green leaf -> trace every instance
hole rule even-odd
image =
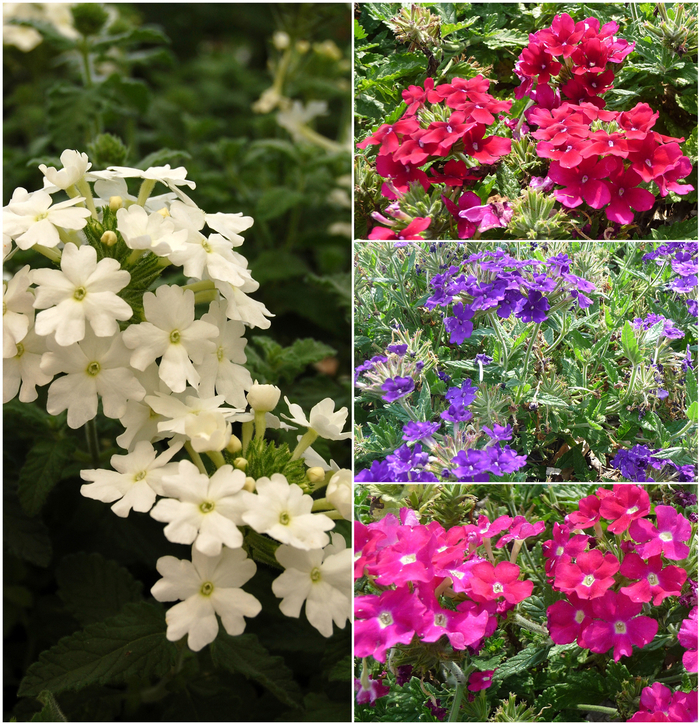
[[[675,223],[669,226],[663,226],[657,229],[651,229],[652,239],[665,240],[686,240],[698,238],[698,222],[697,217]]]
[[[627,319],[622,331],[621,342],[624,354],[631,361],[633,365],[639,365],[643,360],[643,356],[639,349],[639,347],[634,333],[634,329],[630,321]]]
[[[260,643],[257,636],[252,634],[245,634],[233,637],[221,631],[211,646],[211,656],[215,665],[233,673],[243,674],[247,679],[252,679],[265,688],[281,702],[294,709],[301,709],[301,690],[292,673],[287,667],[283,658],[271,655]]]
[[[698,402],[699,401],[695,400],[686,411],[687,416],[689,421],[696,423],[698,422]]]
[[[363,27],[362,27],[356,18],[354,21],[354,39],[359,40],[366,38],[367,34]]]
[[[21,559],[41,567],[46,568],[51,560],[52,548],[48,530],[40,518],[31,518],[27,516],[19,502],[16,492],[6,483],[3,496],[3,536],[11,553]]]
[[[45,502],[48,495],[61,478],[64,468],[71,459],[75,448],[75,440],[71,438],[54,439],[44,437],[36,442],[29,452],[20,473],[18,485],[18,494],[20,503],[27,514],[32,517],[37,514]]]
[[[36,697],[43,705],[42,710],[33,716],[31,721],[50,722],[63,722],[67,720],[50,691],[44,690]]]
[[[130,572],[114,561],[106,559],[98,553],[87,554],[82,552],[62,558],[57,570],[58,594],[68,609],[82,625],[94,623],[118,614],[127,603],[138,603],[141,599],[142,584],[134,579]]]
[[[510,167],[505,164],[499,164],[496,174],[497,180],[497,186],[501,195],[511,200],[518,198],[520,195],[520,187],[514,173]]]
[[[291,190],[286,187],[275,187],[266,190],[259,199],[256,206],[256,210],[254,215],[256,220],[265,221],[276,218],[284,214],[291,209],[299,206],[303,206],[306,200],[306,195],[298,191]]]
[[[129,603],[122,613],[103,622],[91,624],[84,629],[62,639],[54,646],[41,654],[38,661],[31,665],[20,685],[19,696],[37,696],[43,689],[55,693],[67,690],[78,690],[96,683],[121,683],[130,678],[146,679],[150,677],[162,676],[174,665],[177,654],[177,646],[166,639],[165,617],[162,608],[143,602],[137,604]]]
[[[500,682],[518,673],[532,669],[539,664],[546,660],[551,647],[548,645],[530,645],[512,657],[496,669],[493,678],[494,682]]]
[[[288,279],[305,275],[309,270],[306,264],[295,254],[281,250],[271,250],[262,252],[251,265],[251,271],[255,279],[261,283],[265,283],[269,281]]]
[[[6,430],[11,430],[15,434],[25,437],[31,437],[35,439],[50,433],[51,423],[56,419],[36,405],[22,403],[16,398],[3,405],[3,420]]]
[[[163,148],[148,155],[140,160],[136,165],[136,167],[144,170],[152,166],[160,166],[168,164],[175,165],[192,158],[191,154],[183,150],[175,150],[167,148]]]
[[[267,372],[271,378],[267,382],[275,382],[280,378],[284,378],[290,381],[307,366],[328,357],[334,356],[337,352],[334,348],[312,339],[298,339],[289,347],[284,348],[269,337],[263,336],[253,338],[253,343],[265,352],[264,363],[267,367]]]
[[[537,401],[541,404],[553,407],[569,407],[571,403],[563,399],[547,393],[540,393],[537,397]]]

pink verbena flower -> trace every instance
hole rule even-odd
[[[382,680],[369,678],[363,685],[362,679],[355,679],[354,684],[356,695],[356,700],[358,704],[368,704],[374,707],[376,699],[388,695],[390,691],[390,687],[385,685]]]
[[[495,566],[488,562],[479,563],[472,568],[472,577],[470,583],[472,595],[478,600],[493,601],[502,597],[509,603],[515,605],[531,595],[534,585],[532,581],[519,581],[520,567],[507,561],[501,561]]]
[[[633,645],[642,648],[653,640],[658,630],[658,622],[651,618],[637,615],[642,611],[642,604],[633,602],[624,594],[607,591],[603,596],[592,601],[593,614],[598,618],[590,623],[581,636],[585,647],[596,653],[604,653],[614,647],[614,660],[618,661],[623,656],[632,656]]]
[[[521,541],[527,538],[537,536],[544,530],[545,526],[544,521],[539,521],[533,524],[529,523],[524,516],[515,516],[509,530],[497,541],[496,548],[502,548],[509,542],[518,540]]]
[[[611,175],[610,180],[604,181],[610,193],[610,203],[605,209],[606,216],[610,220],[624,225],[632,223],[634,218],[633,209],[637,211],[646,211],[652,208],[655,202],[655,197],[650,191],[637,187],[641,182],[640,176],[631,167],[623,172],[619,166]]]
[[[652,557],[645,563],[640,556],[635,553],[628,553],[623,560],[620,570],[621,575],[632,580],[637,580],[638,583],[623,587],[619,590],[635,602],[649,602],[653,599],[653,605],[658,606],[664,598],[671,596],[680,596],[681,589],[687,577],[687,573],[684,569],[674,566],[664,566],[660,555]]]
[[[568,525],[564,524],[554,523],[553,530],[553,539],[546,541],[542,544],[543,552],[543,556],[546,560],[545,565],[545,571],[548,576],[552,576],[558,562],[563,557],[575,558],[585,550],[588,544],[588,536],[582,535],[575,535],[570,537],[570,529]]]
[[[434,571],[431,560],[436,547],[436,542],[432,533],[423,526],[418,527],[403,527],[398,530],[396,543],[379,551],[374,569],[377,582],[382,585],[402,585],[411,581],[431,582],[434,576]]]
[[[602,517],[613,522],[608,525],[608,531],[617,535],[625,532],[633,520],[644,517],[650,510],[650,503],[648,494],[644,488],[635,485],[615,484],[611,495],[607,495],[601,502],[600,511]]]
[[[581,553],[574,562],[562,559],[556,567],[555,574],[554,589],[568,592],[576,592],[582,599],[593,599],[602,597],[615,582],[614,575],[619,569],[619,560],[611,553],[606,553],[604,557],[600,550],[595,549],[591,551]]]
[[[570,513],[565,517],[565,521],[575,530],[588,528],[593,526],[600,521],[600,509],[601,499],[596,495],[590,495],[580,500],[578,506],[578,510]]]
[[[552,640],[557,644],[567,644],[576,641],[583,647],[581,640],[582,633],[593,620],[593,613],[590,601],[581,598],[574,592],[568,594],[568,600],[560,600],[549,606],[547,610],[547,625]]]
[[[492,682],[492,677],[496,670],[489,670],[487,671],[475,671],[470,675],[467,688],[470,691],[474,692],[486,689],[490,687]]]
[[[643,559],[662,554],[670,560],[683,560],[689,555],[689,547],[682,541],[687,541],[691,535],[691,523],[671,506],[657,505],[655,511],[657,522],[656,527],[648,520],[644,519],[634,520],[630,527],[630,534],[634,540],[644,545],[636,547]]]
[[[693,673],[698,673],[698,606],[693,606],[687,619],[685,619],[681,625],[678,636],[679,644],[688,650],[683,655],[683,663],[687,671]]]
[[[697,692],[686,693],[679,691],[673,693],[665,686],[658,682],[654,682],[651,687],[644,687],[640,699],[640,709],[628,721],[632,722],[643,721],[659,721],[688,722],[697,721]]]

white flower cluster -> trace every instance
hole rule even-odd
[[[100,399],[105,416],[119,419],[125,430],[116,441],[128,453],[111,457],[112,469],[82,470],[82,495],[112,504],[114,513],[125,518],[132,509],[167,524],[163,532],[170,542],[192,545],[192,561],[165,556],[156,565],[163,578],[151,590],[158,601],[182,601],[167,612],[168,638],[177,641],[187,633],[189,647],[198,651],[218,635],[217,614],[229,635],[241,634],[247,617],[258,615],[262,605],[241,587],[257,572],[243,548],[247,528],[280,542],[274,555],[285,570],[272,586],[284,615],[298,617],[305,600],[307,618],[325,637],[346,623],[351,608],[351,554],[340,534],[327,535],[337,517],[350,519],[351,475],[319,457],[310,447],[317,437],[342,440],[348,409],[334,410],[333,400],[323,400],[306,415],[300,406],[287,401],[292,426],[306,429],[290,459],[304,458],[308,466],[306,491],[277,473],[255,479],[246,475],[246,448],[269,427],[293,429],[273,414],[281,393],[273,385],[257,385],[246,368],[244,327],[270,327],[270,311],[247,295],[258,288],[237,248],[244,242],[239,233],[252,226],[253,218],[231,213],[205,214],[181,189],[195,187],[184,168],[156,167],[143,170],[118,166],[92,173],[88,155],[67,149],[61,156],[62,170],[41,165],[45,188],[30,193],[19,187],[3,211],[4,257],[32,247],[61,268],[21,269],[4,286],[3,313],[4,400],[35,401],[38,386],[48,385],[47,411],[55,415],[67,410],[67,424],[74,429],[95,419]],[[160,284],[153,293],[135,285],[145,267],[153,277],[172,264],[194,280],[185,286]],[[116,224],[96,241],[86,227],[101,229],[108,216]],[[327,497],[316,501],[307,492],[328,485]],[[199,453],[206,453],[217,469],[210,477]],[[129,195],[129,178],[141,179],[138,196]],[[231,433],[234,422],[242,423],[242,441]],[[53,194],[65,190],[69,200],[54,203]],[[191,458],[174,462],[173,457],[184,448]],[[158,182],[168,189],[161,196],[151,196]],[[196,304],[208,304],[208,310],[197,319]],[[133,304],[133,289],[141,289],[140,304]],[[119,260],[112,248],[121,243]],[[236,465],[226,464],[223,450]]]

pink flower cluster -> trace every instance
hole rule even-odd
[[[427,192],[433,182],[461,188],[465,182],[482,178],[478,168],[469,168],[463,160],[447,158],[458,154],[468,156],[483,165],[492,165],[511,151],[511,140],[500,136],[486,136],[487,128],[495,122],[495,114],[509,111],[513,102],[498,100],[487,92],[491,81],[480,75],[469,79],[455,78],[449,83],[435,86],[433,78],[427,78],[422,86],[411,86],[401,93],[408,107],[401,120],[391,124],[383,124],[370,136],[357,145],[361,149],[373,144],[380,146],[376,162],[376,172],[386,180],[382,187],[382,195],[394,201],[407,192],[412,182],[419,182]],[[484,205],[474,192],[467,192],[454,200],[442,197],[451,213],[461,222],[462,238],[470,238],[477,230],[506,226],[512,214],[507,208],[494,209],[491,204]],[[422,239],[421,233],[430,223],[428,216],[399,231],[376,226],[370,233],[369,239]],[[419,167],[440,159],[447,160],[441,171],[436,164],[430,170],[430,176]],[[376,213],[376,220],[391,225],[396,223]]]
[[[686,693],[679,691],[672,693],[667,687],[655,681],[651,687],[645,687],[642,691],[639,711],[626,721],[633,722],[695,722],[698,718],[698,700],[697,691]]]
[[[656,526],[647,517],[652,509],[648,493],[640,486],[618,484],[611,490],[600,488],[596,493],[579,501],[578,509],[566,516],[564,524],[554,524],[552,539],[543,543],[543,554],[546,560],[545,571],[554,589],[565,594],[566,598],[551,605],[547,610],[548,626],[552,640],[559,645],[573,642],[596,653],[604,653],[613,648],[615,662],[622,656],[631,656],[633,645],[642,648],[653,640],[658,630],[658,621],[641,614],[644,602],[658,605],[667,597],[680,595],[687,576],[685,569],[667,563],[688,557],[689,548],[685,543],[691,536],[691,523],[671,506],[657,505],[655,509]],[[594,527],[595,538],[575,532]],[[602,521],[607,521],[607,532],[618,536],[614,540],[603,533]]]
[[[604,111],[605,102],[600,96],[612,88],[614,77],[613,66],[622,62],[635,45],[617,37],[618,25],[612,21],[601,28],[598,20],[591,18],[575,23],[567,13],[555,17],[552,26],[530,36],[530,43],[522,52],[515,69],[522,82],[515,94],[518,99],[527,95],[536,103],[524,113],[528,123],[539,127],[532,135],[539,142],[536,149],[538,156],[552,160],[548,179],[563,187],[554,191],[555,198],[568,208],[576,208],[585,202],[594,209],[604,209],[608,220],[622,224],[633,223],[633,210],[642,211],[651,209],[655,201],[654,195],[639,185],[654,181],[663,197],[671,190],[678,194],[688,194],[694,186],[678,183],[692,171],[689,159],[683,155],[679,145],[684,139],[665,136],[652,130],[659,115],[643,102],[626,112]]]
[[[454,650],[478,650],[486,638],[493,634],[501,617],[532,593],[533,582],[519,580],[520,568],[513,562],[525,538],[539,534],[544,528],[544,522],[529,524],[521,517],[501,516],[492,522],[485,516],[479,516],[478,523],[444,529],[436,520],[422,526],[413,510],[402,508],[400,520],[390,513],[378,522],[367,525],[355,522],[356,563],[355,578],[366,576],[381,593],[355,597],[355,655],[385,662],[388,649],[397,644],[408,644],[415,640],[434,643],[445,635]],[[512,558],[495,563],[490,539],[498,535],[497,550],[513,542]],[[488,687],[490,675],[470,679],[470,691]],[[442,606],[441,597],[460,598],[455,610]],[[477,552],[482,545],[488,558],[481,557]]]

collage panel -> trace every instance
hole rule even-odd
[[[697,481],[697,243],[643,244],[622,241],[488,242],[373,241],[355,243],[355,480],[361,482],[514,482]]]
[[[697,5],[684,3],[596,3],[592,4],[436,3],[359,3],[355,13],[355,238],[359,240],[468,239],[696,240],[698,236],[697,195]]]
[[[697,721],[697,486],[689,484],[369,484],[356,485],[355,532],[355,721],[573,722],[600,721]]]
[[[352,13],[347,3],[19,3],[4,3],[3,397],[4,567],[4,721],[352,721],[351,438],[351,121]]]

